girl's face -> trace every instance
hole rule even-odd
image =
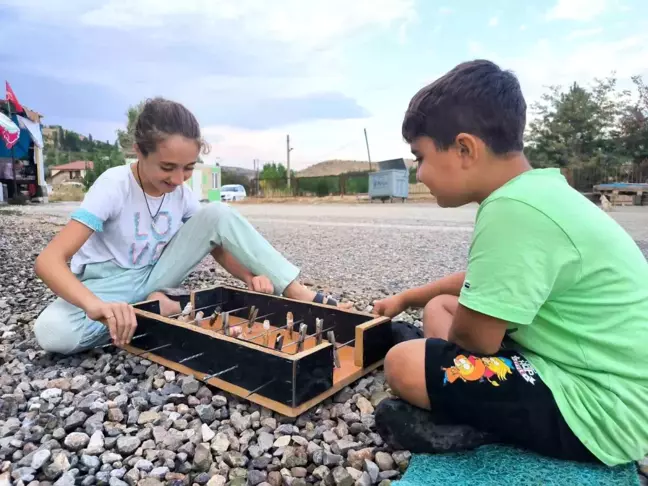
[[[190,178],[198,160],[200,149],[199,145],[196,141],[180,135],[173,135],[158,144],[155,152],[151,152],[145,157],[137,150],[140,163],[140,173],[144,183],[160,195],[171,192]]]

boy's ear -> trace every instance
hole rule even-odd
[[[482,148],[479,140],[472,135],[465,133],[461,133],[456,136],[455,142],[464,165],[466,168],[474,163],[479,157]]]

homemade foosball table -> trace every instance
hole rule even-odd
[[[295,417],[334,394],[349,384],[379,367],[392,344],[390,318],[314,303],[303,302],[226,286],[218,286],[193,292],[188,296],[176,297],[183,310],[180,314],[167,317],[161,316],[158,300],[134,304],[138,327],[131,344],[123,347],[126,351],[187,375],[287,416]]]

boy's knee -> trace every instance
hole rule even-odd
[[[426,339],[415,339],[398,344],[389,350],[384,361],[384,369],[386,381],[394,394],[422,408],[429,408],[429,400],[427,396],[427,390],[425,374],[425,353]]]
[[[446,314],[449,313],[454,314],[458,304],[458,297],[447,294],[443,294],[435,297],[427,303],[424,309],[423,315],[433,316],[442,313]]]

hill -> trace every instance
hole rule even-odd
[[[296,173],[296,177],[315,177],[339,175],[344,173],[369,171],[369,163],[366,161],[340,160],[328,160],[313,165]],[[415,167],[415,161],[410,159],[405,159],[405,162],[408,168]],[[372,168],[376,170],[376,164],[372,162]]]
[[[253,179],[255,176],[255,171],[248,169],[239,167],[227,166],[221,166],[221,172],[224,176],[226,174],[235,177],[245,178],[249,180]]]

